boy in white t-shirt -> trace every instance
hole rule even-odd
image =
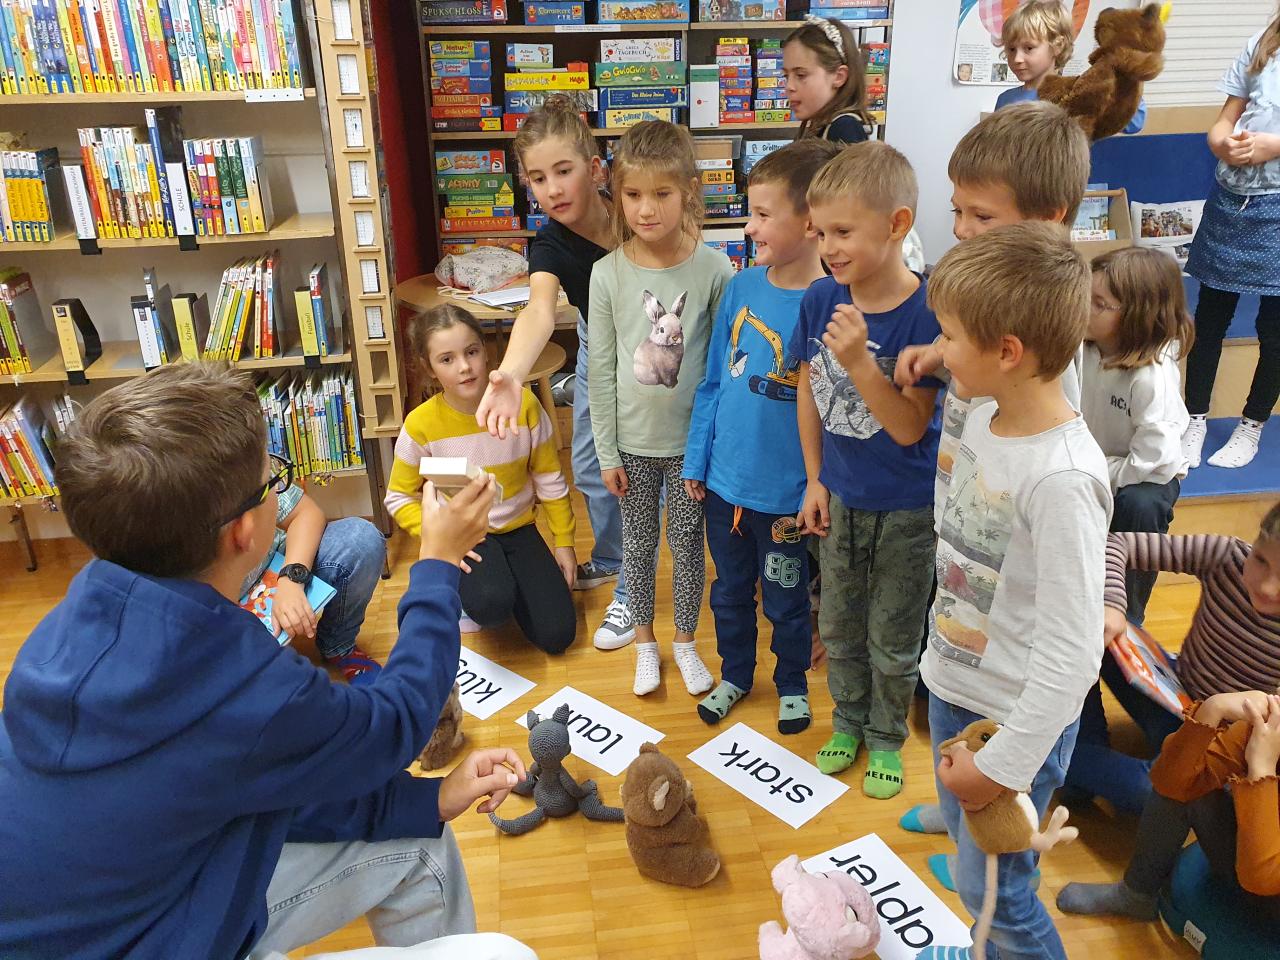
[[[1061,225],[1026,223],[999,228],[952,248],[930,277],[929,298],[941,326],[943,358],[961,394],[995,399],[971,410],[958,445],[940,523],[936,565],[938,588],[921,675],[930,691],[929,723],[935,749],[977,717],[991,717],[1003,726],[977,755],[964,750],[938,761],[937,778],[942,815],[959,851],[954,877],[961,900],[976,918],[982,907],[986,859],[968,834],[961,811],[982,809],[1005,789],[1028,791],[1041,817],[1063,777],[1075,742],[1081,703],[1097,676],[1102,650],[1104,553],[1111,502],[1106,460],[1082,419],[1065,398],[1060,378],[1081,345],[1089,317],[1090,270]],[[1000,856],[999,887],[988,956],[1066,957],[1051,917],[1031,887],[1036,857],[1030,852]],[[968,957],[968,950],[927,947],[920,959]]]

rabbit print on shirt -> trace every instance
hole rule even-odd
[[[638,345],[634,353],[634,376],[637,383],[647,385],[659,385],[675,389],[684,355],[684,337],[680,318],[686,303],[688,292],[682,292],[674,302],[670,311],[646,289],[643,293],[644,309],[652,328],[647,338]]]

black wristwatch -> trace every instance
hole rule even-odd
[[[311,577],[311,571],[305,564],[297,563],[291,563],[283,566],[279,572],[280,576],[300,585],[305,585]]]

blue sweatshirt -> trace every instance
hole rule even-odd
[[[705,375],[696,392],[684,459],[683,478],[702,481],[727,502],[766,514],[796,514],[802,503],[806,481],[796,414],[799,361],[789,350],[805,291],[777,288],[767,279],[768,267],[760,266],[742,271],[731,280],[722,296],[712,332]]]
[[[426,744],[455,679],[459,652],[457,568],[437,560],[416,563],[399,607],[400,638],[376,683],[364,688],[331,683],[325,673],[277,642],[255,617],[202,583],[150,578],[101,560],[89,563],[20,649],[5,688],[0,745],[0,958],[240,959],[261,936],[267,923],[265,894],[285,841],[369,841],[441,834],[437,780],[412,778],[405,770]]]

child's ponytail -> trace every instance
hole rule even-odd
[[[1093,273],[1102,273],[1120,306],[1116,351],[1104,360],[1103,366],[1112,369],[1134,369],[1156,362],[1172,344],[1178,343],[1178,360],[1188,353],[1194,340],[1194,324],[1187,307],[1181,271],[1175,258],[1155,248],[1130,247],[1112,251],[1096,258],[1092,264]]]
[[[1263,32],[1249,65],[1248,72],[1255,75],[1261,72],[1275,55],[1280,51],[1280,11],[1276,17]]]
[[[871,126],[867,105],[865,66],[862,51],[849,27],[841,21],[808,15],[804,24],[790,33],[783,42],[784,47],[794,41],[812,51],[823,70],[833,73],[843,65],[847,68],[848,74],[844,85],[836,91],[832,99],[807,120],[802,122],[797,138],[815,135],[842,114],[855,114],[864,125]]]

